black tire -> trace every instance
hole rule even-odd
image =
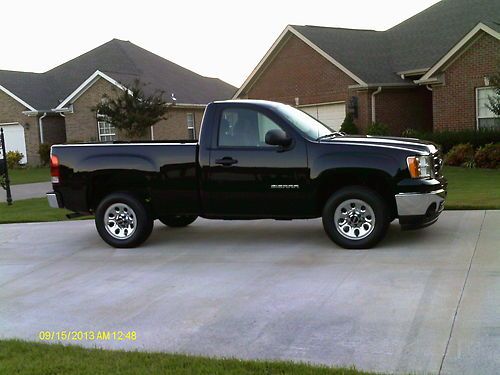
[[[199,216],[193,215],[173,215],[171,216],[165,216],[159,217],[160,222],[161,222],[165,225],[171,227],[184,227],[189,225],[195,221],[198,217]]]
[[[388,207],[386,203],[379,193],[366,187],[358,186],[349,186],[341,189],[333,194],[327,201],[324,207],[322,217],[324,229],[331,240],[340,246],[349,249],[367,249],[372,247],[378,243],[386,235],[389,223],[389,218]],[[349,216],[349,211],[346,213],[341,213],[346,204],[350,207],[349,200],[354,200],[354,202],[365,202],[375,217],[375,221],[373,227],[367,223],[365,237],[350,239],[356,235],[356,229],[351,230],[352,216]],[[359,213],[363,207],[366,211],[361,212],[361,222],[364,222],[364,217],[371,219],[371,215],[366,215],[368,209],[361,204],[358,213]],[[341,216],[337,223],[335,220],[335,213],[338,208],[338,214],[346,216]],[[343,235],[340,231],[343,229],[350,232]],[[356,224],[352,224],[352,228],[357,228]],[[357,209],[355,203],[351,203],[354,204],[353,209]],[[355,220],[359,222],[359,216]],[[361,232],[357,230],[358,235]],[[342,221],[344,217],[346,221]],[[341,222],[343,226],[341,229]]]
[[[138,246],[144,242],[151,234],[153,227],[153,219],[148,209],[143,202],[132,195],[127,193],[112,193],[102,200],[97,208],[95,215],[95,222],[98,233],[105,242],[111,246],[117,248],[130,248]],[[132,210],[130,215],[135,221],[133,233],[128,237],[120,239],[115,237],[108,232],[110,221],[105,212],[118,205],[123,205],[127,206]]]

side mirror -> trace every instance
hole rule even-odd
[[[283,130],[279,129],[272,129],[267,132],[265,136],[265,143],[269,145],[287,147],[291,145],[292,139],[289,137],[287,135]]]

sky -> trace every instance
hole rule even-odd
[[[0,69],[21,71],[44,72],[114,38],[127,40],[167,59],[204,76],[217,77],[237,87],[241,85],[286,26],[291,24],[384,30],[395,25],[437,2],[437,0],[313,0],[289,1],[267,0],[242,1],[212,0],[201,1],[185,0],[166,1],[134,0],[109,1],[81,0],[66,1],[52,0],[37,1],[16,0],[3,2],[0,14],[0,28],[1,42]]]

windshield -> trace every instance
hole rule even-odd
[[[325,125],[311,116],[302,111],[299,110],[288,105],[280,105],[277,110],[301,133],[308,138],[312,140],[316,140],[321,137],[327,135],[332,134],[333,131]]]

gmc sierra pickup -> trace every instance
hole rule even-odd
[[[47,194],[50,206],[68,209],[78,213],[95,215],[96,228],[103,240],[113,247],[134,247],[145,241],[152,231],[155,218],[172,227],[186,227],[199,216],[212,219],[303,219],[321,217],[326,234],[341,247],[357,249],[372,247],[383,238],[391,221],[398,218],[402,227],[408,229],[424,227],[434,223],[443,209],[448,184],[441,173],[442,158],[435,144],[414,139],[346,135],[332,130],[303,112],[290,106],[274,102],[250,100],[211,102],[206,108],[198,141],[155,142],[54,145],[51,151],[51,171],[53,191]]]

